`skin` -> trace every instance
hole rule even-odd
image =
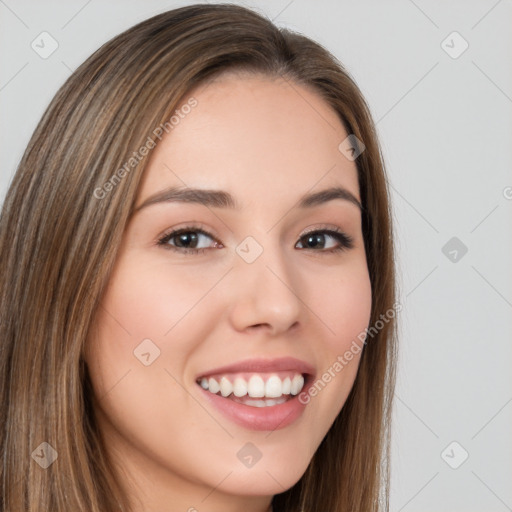
[[[199,103],[153,150],[135,202],[137,208],[150,196],[172,185],[224,190],[231,193],[242,208],[238,210],[175,202],[159,203],[140,209],[131,219],[125,231],[122,246],[87,344],[86,359],[96,398],[101,397],[96,406],[97,420],[121,479],[137,511],[262,512],[269,510],[272,496],[293,486],[304,473],[312,456],[344,404],[356,376],[360,353],[309,403],[299,420],[273,433],[249,430],[232,422],[205,400],[194,378],[202,372],[253,357],[273,358],[291,355],[314,365],[318,378],[342,355],[370,321],[371,291],[358,206],[339,198],[309,209],[298,209],[295,204],[303,194],[341,185],[360,200],[356,166],[337,149],[347,134],[335,112],[313,91],[281,79],[229,73],[190,92]],[[214,238],[200,237],[199,244],[207,249],[201,254],[184,254],[157,244],[157,240],[171,230],[190,225],[199,223]],[[303,233],[313,229],[338,228],[353,239],[353,248],[335,253],[309,246]],[[263,247],[263,254],[249,265],[234,250],[249,235]],[[160,348],[160,357],[146,367],[132,353],[147,337]],[[247,469],[236,454],[249,441],[263,454],[257,464]],[[325,234],[325,248],[339,246],[339,241]],[[180,244],[176,237],[166,245]]]

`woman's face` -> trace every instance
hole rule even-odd
[[[371,291],[361,227],[360,197],[356,165],[337,148],[348,135],[332,109],[317,94],[295,83],[256,76],[227,74],[191,92],[197,103],[152,150],[151,158],[140,187],[134,213],[126,229],[116,264],[88,341],[86,357],[95,395],[98,420],[109,450],[131,492],[145,504],[139,510],[184,510],[266,510],[272,495],[283,492],[298,481],[345,402],[356,376],[360,355],[355,353],[350,361],[343,357],[370,321]],[[337,193],[318,193],[337,188]]]

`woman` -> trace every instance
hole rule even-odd
[[[2,270],[1,336],[2,511],[236,511],[374,511],[387,509],[390,411],[395,369],[395,286],[391,221],[385,173],[372,120],[360,91],[344,69],[325,49],[303,36],[276,27],[265,18],[243,7],[220,4],[188,6],[155,16],[111,40],[90,57],[59,90],[32,137],[5,199],[0,223]]]

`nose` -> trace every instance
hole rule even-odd
[[[253,263],[248,263],[237,255],[237,259],[234,270],[231,274],[233,290],[230,307],[230,318],[232,326],[239,331],[244,332],[260,329],[268,331],[269,335],[274,336],[287,332],[299,324],[304,306],[303,300],[300,296],[300,275],[293,271],[290,264],[280,249],[266,247],[261,255]]]

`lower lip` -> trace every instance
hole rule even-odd
[[[285,402],[277,405],[264,407],[255,407],[242,404],[212,393],[198,386],[208,401],[230,419],[234,422],[249,430],[264,431],[275,431],[287,427],[298,419],[304,411],[306,405],[300,402],[297,395]]]

